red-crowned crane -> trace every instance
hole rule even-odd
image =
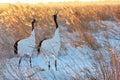
[[[50,39],[44,39],[41,41],[40,42],[38,46],[38,50],[37,48],[38,53],[41,52],[46,56],[48,61],[48,66],[50,70],[51,65],[50,67],[50,57],[51,55],[54,59],[54,63],[56,71],[57,69],[57,57],[60,50],[61,45],[60,40],[59,27],[58,28],[57,17],[57,13],[53,15],[54,20],[56,27],[55,33],[54,34],[52,38]]]
[[[19,40],[15,42],[14,47],[14,53],[18,55],[19,57],[20,55],[19,63],[19,67],[21,62],[21,61],[23,57],[28,57],[29,59],[30,65],[32,68],[31,58],[34,50],[35,44],[35,37],[34,24],[36,21],[37,20],[33,19],[31,24],[32,26],[32,31],[30,36],[24,39]]]

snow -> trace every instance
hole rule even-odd
[[[120,34],[119,29],[120,31],[120,26],[117,22],[113,21],[106,21],[102,22],[102,24],[107,25],[112,25],[113,28],[109,29],[105,31],[100,31],[97,33],[93,34],[93,35],[97,40],[97,42],[101,44],[103,46],[105,46],[105,44],[110,44],[110,45],[113,49],[118,51],[120,47],[120,40],[119,42],[120,38]],[[107,35],[107,39],[106,36],[105,35]]]
[[[32,65],[33,63],[32,69],[29,65],[28,60],[24,59],[21,64],[20,69],[18,69],[18,64],[19,58],[15,57],[10,59],[7,59],[5,66],[7,66],[3,68],[3,75],[2,77],[0,74],[0,79],[2,80],[3,76],[7,79],[16,80],[54,80],[68,80],[77,79],[77,76],[79,80],[80,78],[80,77],[84,78],[85,74],[84,71],[86,70],[90,70],[90,72],[94,72],[90,74],[93,75],[94,75],[95,72],[93,68],[93,65],[91,57],[93,57],[95,56],[91,53],[94,53],[95,51],[90,48],[86,44],[81,47],[74,47],[69,43],[71,43],[69,39],[64,35],[61,36],[65,38],[62,40],[66,41],[64,42],[69,41],[63,45],[65,45],[66,49],[63,51],[67,54],[65,55],[60,56],[57,58],[58,64],[58,70],[56,71],[54,67],[54,59],[52,58],[50,58],[51,69],[49,71],[48,68],[48,63],[46,58],[44,54],[41,54],[32,58]],[[118,31],[120,27],[117,22],[113,21],[106,21],[102,22],[89,22],[92,24],[97,24],[112,25],[112,28],[109,29],[104,31],[99,31],[96,33],[91,34],[96,38],[96,39],[99,44],[101,44],[102,48],[97,51],[95,52],[97,53],[99,53],[99,51],[106,53],[105,56],[108,52],[103,48],[107,47],[104,45],[107,43],[109,43],[112,48],[116,50],[119,50],[120,48],[120,42],[118,37],[120,33]],[[62,37],[58,34],[60,34],[59,29],[57,29],[53,38],[48,40],[47,41],[46,39],[47,43],[44,42],[42,45],[42,48],[51,52],[51,53],[58,53],[58,52],[60,45],[60,37]],[[34,41],[35,43],[34,32],[33,30],[31,37],[30,35],[30,37],[23,40],[18,44],[20,44],[19,49],[22,49],[24,53],[33,51],[33,48],[31,48],[35,46]],[[64,33],[68,36],[75,37],[72,33],[68,32],[67,33],[67,29],[65,29],[66,32]],[[108,35],[108,38],[105,37],[105,35]],[[113,30],[116,34],[114,34],[112,32]],[[51,45],[55,45],[56,47],[52,46],[51,48]],[[32,47],[29,47],[29,45],[32,46]],[[53,52],[52,51],[52,49],[54,49]],[[116,38],[113,37],[116,36]],[[53,44],[51,44],[52,41]],[[87,80],[89,79],[84,79]],[[48,41],[50,40],[50,42]],[[58,46],[56,46],[57,44]],[[25,47],[26,45],[26,49]],[[61,50],[60,52],[62,52]]]
[[[46,58],[42,54],[36,57],[33,57],[32,60],[33,67],[31,69],[28,62],[27,64],[27,60],[24,60],[21,65],[20,69],[18,69],[18,58],[14,58],[12,59],[6,64],[8,69],[4,74],[8,79],[10,78],[14,80],[15,79],[17,79],[22,80],[19,78],[24,77],[29,78],[27,77],[35,72],[36,73],[35,77],[38,74],[40,77],[40,79],[45,80],[53,80],[53,78],[56,78],[58,80],[62,79],[62,80],[66,79],[69,80],[71,76],[75,77],[76,75],[74,74],[79,74],[80,72],[79,68],[80,69],[89,65],[90,68],[91,64],[90,65],[89,60],[87,56],[83,54],[86,54],[84,53],[80,54],[79,50],[81,51],[81,48],[77,48],[77,49],[68,45],[68,49],[70,49],[65,52],[69,53],[71,53],[65,56],[60,56],[58,59],[58,71],[56,71],[53,64],[54,64],[53,62],[53,58],[51,58],[52,69],[50,70],[48,70]],[[86,50],[87,47],[86,46],[82,48],[82,49]],[[19,75],[19,76],[17,75],[18,73]],[[87,52],[86,53],[87,55]],[[36,72],[37,71],[39,72]],[[13,75],[15,76],[12,76]]]

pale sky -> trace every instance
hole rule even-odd
[[[45,2],[43,3],[52,2],[63,2],[66,1],[64,2],[71,1],[80,1],[84,2],[95,1],[104,1],[102,0],[0,0],[0,3],[14,3],[18,2],[27,3],[32,3]]]

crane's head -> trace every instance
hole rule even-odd
[[[33,25],[36,21],[34,18],[32,21],[32,23]]]

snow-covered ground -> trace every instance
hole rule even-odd
[[[114,21],[104,21],[102,22],[90,22],[91,25],[97,24],[101,24],[109,27],[110,26],[112,28],[107,28],[109,29],[103,31],[99,31],[95,33],[91,34],[96,38],[97,42],[101,45],[101,48],[96,51],[93,50],[87,45],[86,44],[81,47],[75,47],[70,44],[71,43],[69,39],[64,35],[62,35],[62,40],[66,42],[68,42],[64,44],[64,45],[66,49],[60,51],[60,54],[64,54],[65,55],[61,55],[57,58],[58,62],[58,70],[56,71],[54,67],[54,62],[53,58],[49,58],[51,59],[51,66],[52,64],[51,70],[48,70],[47,61],[44,55],[42,54],[41,54],[37,56],[32,57],[32,68],[31,68],[27,59],[27,58],[22,60],[20,68],[18,68],[18,64],[19,58],[17,57],[12,58],[5,61],[4,68],[2,65],[0,68],[1,68],[0,71],[1,72],[0,76],[0,80],[5,80],[3,79],[10,80],[90,80],[85,77],[85,71],[87,71],[93,76],[95,76],[95,71],[93,65],[93,63],[91,57],[94,57],[93,53],[96,52],[96,53],[100,51],[104,51],[107,46],[105,45],[108,44],[109,44],[111,48],[112,48],[116,51],[120,51],[120,34],[119,29],[120,31],[120,27],[119,23],[118,23]],[[68,32],[66,28],[60,28],[63,29],[65,34],[67,34],[67,36],[74,37],[74,38],[77,37],[73,34],[69,32]],[[107,52],[108,51],[104,52],[107,53]]]

